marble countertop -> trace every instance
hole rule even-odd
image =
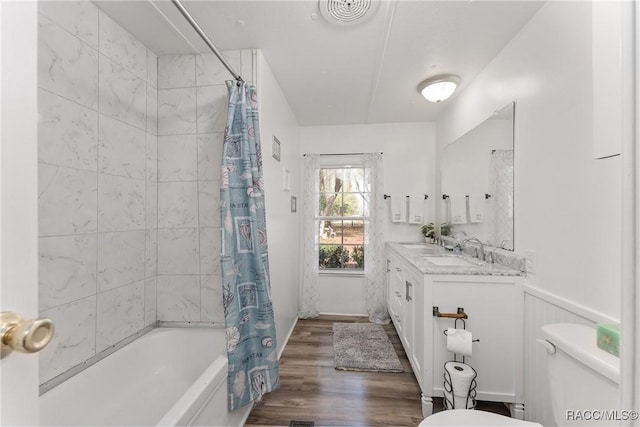
[[[472,257],[465,255],[457,255],[436,245],[415,243],[405,243],[387,242],[386,247],[392,250],[409,262],[424,274],[443,275],[480,275],[503,276],[523,276],[524,272],[501,264],[484,262]],[[441,263],[460,264],[465,265],[441,265]],[[450,258],[448,261],[442,258]]]

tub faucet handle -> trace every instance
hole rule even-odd
[[[0,358],[4,357],[14,350],[24,353],[34,353],[43,349],[52,339],[54,332],[54,326],[52,320],[47,318],[39,318],[26,320],[14,312],[7,311],[0,313]]]

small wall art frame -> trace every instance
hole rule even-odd
[[[286,191],[290,191],[291,189],[291,178],[289,169],[283,168],[283,190]]]
[[[278,138],[274,135],[273,134],[272,147],[272,154],[273,158],[280,162],[281,158],[281,144]]]

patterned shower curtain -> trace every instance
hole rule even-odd
[[[228,382],[229,410],[234,410],[254,400],[260,400],[265,393],[275,390],[279,387],[276,335],[269,276],[265,206],[258,119],[256,87],[243,82],[227,81],[229,101],[223,148],[220,191],[221,211],[221,221],[223,233],[221,265],[222,269],[223,303],[225,316],[228,362]]]

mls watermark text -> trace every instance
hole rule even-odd
[[[566,410],[566,421],[616,421],[639,420],[639,413],[635,410]]]

